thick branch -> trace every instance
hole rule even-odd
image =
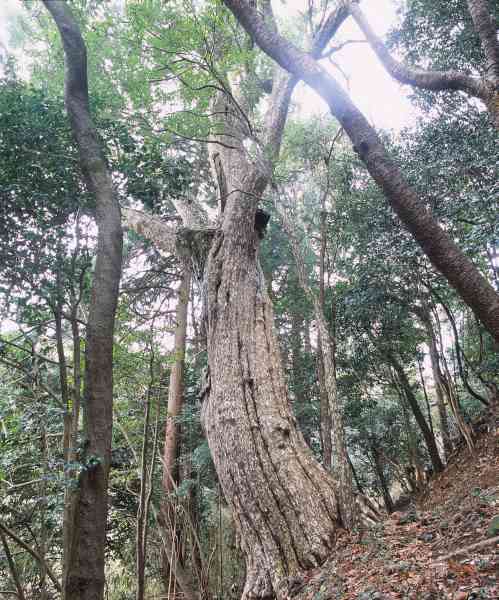
[[[371,47],[385,68],[393,78],[404,84],[408,84],[417,87],[434,91],[453,90],[460,90],[486,101],[488,96],[486,86],[478,79],[456,70],[440,71],[430,71],[412,68],[395,60],[379,37],[375,34],[357,2],[351,2],[349,6],[350,13],[365,36]]]
[[[243,0],[223,0],[228,7],[261,48],[265,52],[292,74],[302,79],[318,92],[327,102],[332,113],[342,125],[372,177],[382,189],[392,207],[434,265],[448,280],[495,338],[499,341],[499,296],[470,260],[465,256],[426,208],[388,154],[376,132],[335,79],[310,56],[298,49],[289,41],[270,31],[257,13]]]
[[[158,217],[152,216],[144,212],[129,208],[123,208],[122,213],[124,225],[153,242],[157,248],[171,254],[176,254],[176,230],[169,226]]]
[[[311,53],[314,58],[319,58],[329,42],[336,34],[343,23],[349,15],[348,9],[342,1],[339,6],[331,13],[314,37]]]
[[[487,0],[467,0],[468,9],[472,18],[476,32],[480,38],[481,43],[486,59],[486,75],[490,80],[496,89],[496,93],[499,93],[499,43],[497,37],[497,23],[493,23],[492,16]]]

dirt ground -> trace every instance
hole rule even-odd
[[[304,586],[296,595],[301,600],[460,600],[499,599],[499,428],[479,437],[476,455],[472,456],[465,447],[451,460],[446,470],[431,481],[422,496],[412,501],[405,512],[396,512],[372,528],[358,534],[342,534],[338,540],[338,550],[334,557],[318,571],[309,573]]]

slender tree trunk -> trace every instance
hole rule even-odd
[[[174,345],[174,361],[171,368],[168,398],[168,410],[165,433],[165,441],[163,453],[163,490],[168,496],[175,488],[175,477],[178,446],[178,437],[179,433],[177,420],[181,410],[183,401],[183,378],[186,342],[188,305],[190,288],[191,274],[189,266],[185,264],[178,292],[178,299],[176,311],[176,319]]]
[[[47,417],[45,407],[41,407],[42,417],[40,425],[40,448],[42,463],[42,471],[44,475],[41,482],[39,491],[40,497],[40,508],[39,512],[40,522],[40,528],[38,548],[42,561],[40,564],[40,600],[47,600],[48,596],[47,583],[47,574],[46,563],[48,538],[47,517],[47,477],[49,472],[48,463],[48,444],[46,426],[46,421]]]
[[[332,427],[328,396],[327,391],[325,377],[322,346],[319,338],[317,345],[317,356],[316,360],[320,402],[320,431],[322,447],[323,460],[323,464],[326,470],[331,471],[332,459]]]
[[[323,457],[323,462],[324,466],[327,470],[331,470],[332,462],[332,426],[330,409],[326,385],[322,345],[320,336],[318,342],[317,361],[320,401],[321,437],[322,441]],[[324,315],[325,301],[325,261],[327,241],[326,232],[326,214],[325,207],[321,206],[320,234],[321,238],[319,258],[319,303],[321,311]]]
[[[136,600],[143,600],[145,592],[145,574],[146,558],[145,535],[148,515],[146,506],[148,487],[148,475],[147,471],[149,439],[152,390],[154,383],[154,354],[151,342],[149,374],[150,373],[148,388],[145,396],[144,419],[140,463],[140,484],[139,501],[136,518],[136,537],[135,541],[136,557],[136,569],[137,577]]]
[[[461,380],[465,388],[469,394],[485,406],[488,406],[488,400],[483,396],[475,391],[469,382],[468,373],[468,364],[469,364],[459,341],[459,335],[454,316],[447,304],[439,298],[439,302],[444,310],[452,329],[454,340],[455,355]],[[465,361],[463,365],[463,360]]]
[[[337,497],[342,523],[350,529],[354,524],[356,519],[356,504],[354,499],[351,470],[349,465],[345,437],[342,409],[338,396],[334,355],[334,346],[319,298],[312,291],[305,268],[305,264],[303,254],[288,216],[283,208],[277,204],[277,209],[279,213],[285,230],[288,235],[296,265],[300,284],[306,295],[312,303],[319,336],[322,362],[324,370],[324,380],[331,426],[331,444],[332,448],[331,463],[331,471],[337,483]]]
[[[410,418],[407,408],[407,400],[404,393],[400,388],[400,385],[394,377],[393,382],[397,390],[402,410],[403,419],[406,431],[409,460],[409,465],[406,469],[406,478],[412,493],[419,492],[424,476],[418,449],[417,440]]]
[[[440,432],[442,437],[443,447],[445,458],[447,460],[452,450],[452,446],[450,438],[448,423],[447,411],[445,403],[446,388],[441,370],[435,335],[429,311],[425,304],[421,312],[420,317],[426,330],[431,364],[440,423]]]
[[[390,515],[394,509],[393,501],[390,493],[389,488],[384,472],[382,461],[382,459],[376,446],[372,446],[371,451],[375,468],[376,475],[378,479],[382,493],[383,499],[387,511]]]
[[[460,433],[466,442],[471,453],[473,454],[475,450],[475,446],[472,432],[465,420],[459,402],[457,392],[450,373],[448,367],[444,352],[444,348],[441,328],[437,311],[434,312],[438,326],[438,335],[442,358],[442,363],[444,371],[441,375],[441,379],[442,389],[449,403],[450,408]]]
[[[177,420],[182,408],[183,400],[183,377],[186,343],[187,321],[191,276],[190,266],[186,260],[184,265],[181,281],[178,292],[178,299],[176,311],[176,323],[174,345],[174,361],[171,368],[168,399],[168,411],[165,432],[165,440],[163,454],[163,472],[162,483],[164,498],[161,509],[162,519],[165,529],[164,536],[170,536],[172,543],[172,552],[164,552],[163,577],[167,591],[172,598],[177,598],[177,586],[182,587],[175,577],[177,570],[175,564],[179,559],[177,542],[181,536],[182,521],[176,518],[175,501],[172,497],[178,482],[177,460],[179,448],[179,425]]]
[[[430,429],[431,433],[435,435],[433,420],[430,402],[427,391],[423,370],[419,357],[417,357],[418,370],[420,378],[421,386],[423,390],[427,412],[427,416]]]
[[[42,0],[59,28],[64,49],[66,66],[65,83],[65,102],[72,129],[78,146],[82,169],[88,188],[95,193],[98,234],[96,258],[87,327],[84,404],[84,448],[80,460],[86,465],[80,476],[73,514],[73,529],[65,582],[65,598],[73,600],[102,600],[105,580],[104,571],[108,503],[107,494],[113,423],[113,334],[121,271],[122,249],[122,231],[119,205],[99,139],[90,115],[87,77],[86,48],[78,26],[66,4],[57,0]]]
[[[417,401],[406,374],[404,370],[392,353],[386,356],[396,372],[398,379],[416,420],[419,426],[427,447],[434,470],[437,473],[443,471],[444,467],[439,455],[435,439],[426,421]]]

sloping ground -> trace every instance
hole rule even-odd
[[[406,512],[395,513],[374,528],[358,536],[343,534],[338,540],[338,551],[333,560],[299,584],[296,596],[303,600],[460,600],[499,599],[499,430],[480,437],[475,458],[464,448],[445,471],[431,482],[427,491],[417,504]]]

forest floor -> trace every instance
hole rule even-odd
[[[310,600],[462,600],[499,599],[499,429],[478,438],[476,457],[464,449],[452,459],[444,472],[430,481],[424,493],[410,503],[406,510],[394,513],[372,528],[357,535],[342,534],[338,539],[338,550],[333,558],[316,573],[310,573],[308,590],[313,591]],[[307,596],[299,595],[302,600],[309,600]]]

